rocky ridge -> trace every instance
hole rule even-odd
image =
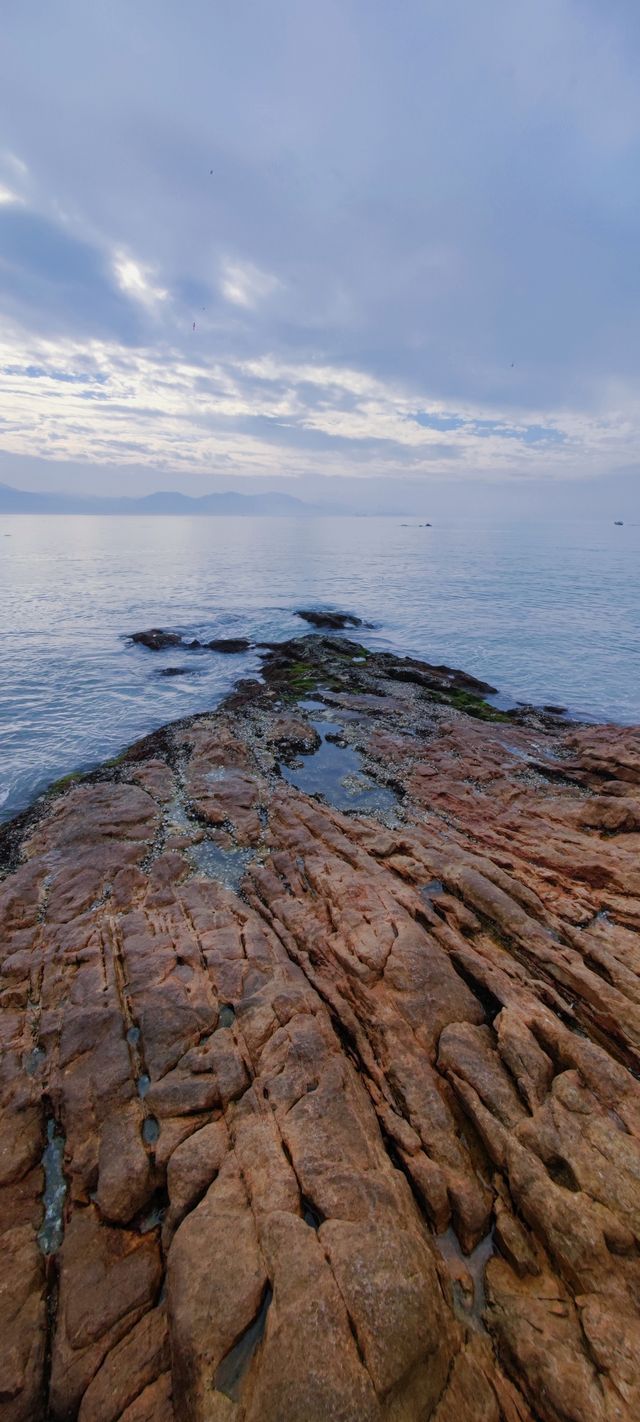
[[[218,711],[163,729],[93,775],[63,787],[2,833],[0,1208],[4,1253],[0,1295],[0,1417],[5,1422],[327,1422],[633,1422],[640,1414],[640,1087],[640,735],[637,729],[566,724],[555,712],[498,712],[484,699],[490,688],[451,670],[370,652],[349,640],[308,635],[266,653],[263,682],[242,683]]]

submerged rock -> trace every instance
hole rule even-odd
[[[12,867],[0,885],[0,1224],[4,1244],[0,1316],[2,1419],[73,1418],[81,1422],[327,1422],[583,1422],[635,1422],[640,1413],[640,1085],[640,731],[570,723],[525,708],[507,718],[483,699],[483,684],[450,669],[365,651],[352,642],[311,634],[265,652],[263,681],[243,682],[218,710],[155,732],[110,766],[2,829],[0,849]]]
[[[219,638],[212,640],[206,644],[209,649],[222,653],[234,654],[235,653],[242,653],[250,650],[251,644],[249,640],[244,638]]]
[[[150,650],[155,651],[170,647],[183,645],[183,638],[177,633],[157,628],[150,629],[130,634],[130,639],[133,643],[141,645]]]
[[[130,639],[133,643],[141,645],[152,651],[157,651],[172,647],[180,647],[186,650],[199,650],[206,649],[222,653],[240,653],[250,650],[251,644],[247,638],[216,638],[204,643],[196,637],[187,641],[178,633],[156,628],[130,634]],[[162,674],[168,675],[177,674],[178,669],[167,668]]]
[[[362,619],[350,613],[336,611],[312,609],[308,610],[297,610],[296,615],[312,625],[321,628],[340,630],[349,627],[358,627],[363,625]]]

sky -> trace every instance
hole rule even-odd
[[[453,507],[470,497],[553,507],[555,487],[592,500],[594,488],[640,504],[640,6],[632,0],[460,0],[218,0],[6,0],[0,61],[0,479],[20,487],[70,489],[106,494],[173,488],[196,494],[223,487],[285,488],[301,497],[335,497],[339,488],[364,508],[446,492]]]

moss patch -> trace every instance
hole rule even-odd
[[[79,771],[70,773],[51,783],[44,792],[47,797],[55,797],[61,794],[73,785],[80,782],[84,777],[84,773]]]
[[[127,748],[117,755],[101,763],[101,769],[108,769],[118,767],[130,761],[130,748]]]
[[[282,670],[283,694],[289,699],[294,701],[311,692],[317,684],[317,673],[310,663],[303,661],[295,661]]]
[[[449,705],[460,711],[477,719],[493,722],[510,722],[512,718],[506,713],[494,708],[481,698],[472,693],[457,689],[452,689],[445,692],[431,691],[428,694],[431,699],[439,703]]]

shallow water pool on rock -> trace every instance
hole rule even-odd
[[[254,1354],[263,1336],[272,1296],[271,1288],[267,1287],[258,1313],[255,1318],[220,1364],[215,1374],[215,1388],[234,1402],[239,1401],[243,1382]]]
[[[43,1221],[37,1237],[39,1246],[43,1254],[48,1255],[56,1253],[62,1242],[64,1227],[63,1215],[67,1188],[63,1170],[65,1140],[54,1119],[50,1118],[47,1123],[47,1142],[42,1158],[45,1177],[45,1185],[43,1197],[44,1211]]]
[[[362,768],[362,757],[353,747],[335,738],[342,737],[344,728],[341,723],[313,717],[309,722],[320,737],[320,744],[315,751],[300,755],[292,764],[281,763],[280,769],[283,779],[309,796],[321,796],[336,809],[366,813],[390,811],[396,807],[397,799],[393,792],[377,784]],[[308,701],[300,703],[304,710],[322,709],[323,702]]]
[[[240,887],[249,865],[255,858],[255,849],[225,848],[206,838],[188,849],[188,857],[200,875],[219,882],[228,888],[237,891]]]
[[[146,1145],[154,1145],[158,1140],[160,1133],[160,1124],[156,1117],[152,1116],[146,1116],[142,1125],[142,1138]]]
[[[434,1238],[434,1242],[446,1264],[452,1279],[454,1310],[461,1321],[468,1323],[476,1331],[485,1332],[483,1317],[486,1302],[485,1273],[486,1266],[495,1251],[495,1239],[493,1229],[479,1242],[469,1255],[463,1254],[454,1229],[450,1227],[446,1232]]]

